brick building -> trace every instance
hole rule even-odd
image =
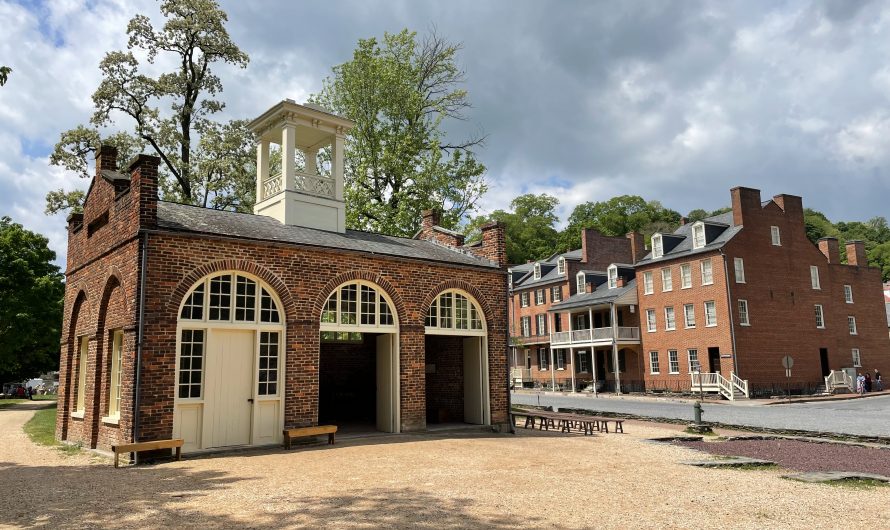
[[[867,265],[863,242],[853,241],[846,243],[846,263],[842,263],[837,239],[824,237],[816,247],[807,239],[801,197],[781,194],[762,202],[759,190],[738,187],[731,190],[732,211],[681,227],[671,234],[653,234],[650,253],[635,264],[646,366],[646,388],[689,389],[696,369],[702,371],[703,386],[714,389],[721,384],[738,394],[747,385],[751,393],[772,393],[789,385],[804,391],[817,389],[832,370],[853,372],[878,368],[885,374],[890,368],[890,347],[880,293],[881,271]],[[794,362],[789,379],[781,362],[787,354]]]
[[[69,239],[60,377],[58,439],[106,449],[114,443],[181,437],[186,451],[279,443],[283,427],[330,423],[391,432],[422,430],[435,421],[504,426],[508,420],[505,242],[501,225],[485,225],[481,242],[465,246],[458,236],[435,225],[436,214],[426,212],[423,226],[413,240],[345,229],[343,194],[343,140],[352,123],[312,106],[298,105],[288,100],[273,107],[250,125],[259,136],[256,215],[210,210],[158,200],[158,158],[140,155],[119,173],[114,148],[103,147],[96,160],[96,174],[86,197],[83,213],[68,216]],[[302,152],[302,166],[295,156],[282,156],[281,170],[270,170],[270,148],[275,143],[286,153]],[[329,168],[316,163],[319,149],[329,150]]]

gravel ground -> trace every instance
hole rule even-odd
[[[97,527],[110,528],[189,527],[242,527],[433,528],[690,528],[713,527],[756,528],[837,528],[836,513],[847,513],[852,505],[879,521],[890,519],[885,490],[857,490],[783,480],[778,470],[751,471],[703,469],[678,463],[701,457],[689,448],[647,442],[644,438],[677,434],[680,427],[626,422],[627,435],[580,436],[519,430],[519,435],[471,434],[407,435],[341,440],[333,447],[322,444],[286,452],[276,449],[198,458],[115,470],[108,460],[85,453],[70,458],[55,449],[33,446],[20,429],[34,411],[7,409],[0,412],[0,527]]]
[[[677,442],[678,445],[717,455],[738,456],[770,460],[785,468],[806,472],[819,471],[857,471],[878,474],[890,477],[890,449],[886,449],[829,443],[816,443],[794,440],[731,440],[723,442]]]

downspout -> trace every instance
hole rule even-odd
[[[132,437],[133,443],[138,442],[140,415],[139,410],[140,400],[141,367],[144,327],[145,290],[146,276],[147,248],[148,233],[144,232],[141,243],[141,259],[139,289],[138,325],[137,350],[135,372],[134,399],[134,416]]]
[[[507,420],[509,424],[509,432],[515,435],[515,421],[512,414],[512,394],[510,389],[511,379],[511,369],[509,356],[506,357],[507,371]],[[509,286],[509,271],[505,277],[508,287],[507,291],[508,309],[508,317],[510,320],[504,330],[505,336],[505,344],[510,345],[510,323],[512,323],[513,313],[513,302],[511,290]]]
[[[733,307],[731,295],[730,281],[728,271],[728,266],[724,250],[721,246],[719,250],[722,258],[724,271],[724,276],[726,287],[728,309],[730,324],[731,339],[733,351],[732,353],[733,365],[733,369],[736,376],[740,377],[738,370],[736,342],[734,324]]]
[[[617,314],[616,306],[613,300],[610,304],[610,316],[612,332],[612,352],[616,390],[616,395],[621,395],[620,382],[620,371],[618,351],[618,337]]]

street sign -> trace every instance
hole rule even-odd
[[[792,357],[788,355],[787,355],[783,357],[782,362],[783,367],[787,369],[785,370],[790,370],[793,366],[794,365],[794,361]]]

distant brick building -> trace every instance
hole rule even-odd
[[[259,136],[256,215],[210,210],[157,200],[158,158],[140,155],[119,173],[114,148],[103,147],[96,160],[96,175],[87,194],[83,213],[70,215],[57,432],[58,439],[106,449],[114,443],[183,437],[186,451],[279,443],[283,427],[328,422],[390,432],[422,430],[435,421],[503,425],[508,421],[505,242],[501,225],[485,225],[481,242],[466,247],[453,234],[435,225],[436,214],[426,213],[423,227],[413,240],[345,229],[343,194],[343,141],[351,123],[318,108],[283,101],[250,124]],[[269,169],[270,143],[280,144],[284,152],[303,151],[306,166],[297,168],[294,156],[284,156],[280,173]],[[329,175],[315,163],[319,147],[331,150]]]

